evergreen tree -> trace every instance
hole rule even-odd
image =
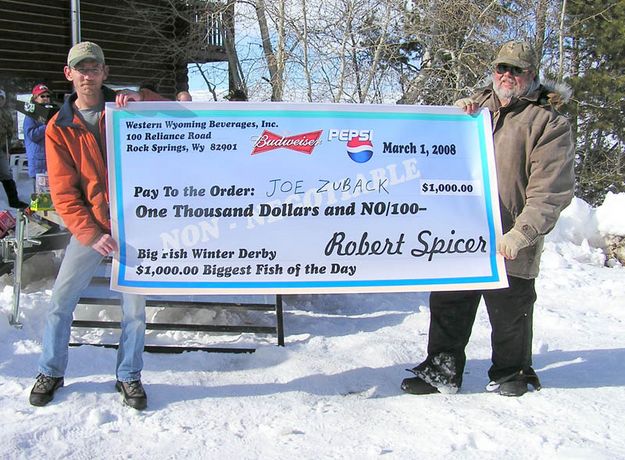
[[[617,193],[625,191],[625,23],[625,3],[621,0],[570,0],[567,9],[570,30],[571,74],[570,83],[574,90],[574,100],[571,106],[571,112],[576,142],[577,195],[593,205],[600,204],[608,191]]]

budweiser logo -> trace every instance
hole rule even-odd
[[[322,130],[286,137],[277,135],[267,130],[265,130],[255,143],[251,154],[253,155],[266,152],[275,149],[284,148],[307,154],[311,154],[315,146],[321,143],[320,138]]]

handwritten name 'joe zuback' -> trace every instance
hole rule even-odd
[[[327,257],[333,255],[344,256],[401,255],[406,235],[402,233],[394,240],[388,237],[383,240],[369,240],[369,232],[363,232],[359,238],[353,240],[347,239],[345,232],[335,232],[326,245],[324,253]],[[432,232],[428,230],[421,231],[417,236],[418,246],[410,250],[410,254],[414,257],[420,257],[427,256],[428,263],[437,254],[456,254],[486,252],[486,241],[481,235],[476,238],[454,238],[456,231],[452,229],[450,238],[432,236]]]
[[[316,189],[316,193],[340,192],[358,194],[373,192],[389,194],[388,187],[389,183],[389,179],[385,177],[373,179],[358,178],[354,179],[349,178],[345,178],[338,180],[318,179],[318,185]],[[273,179],[269,181],[271,185],[271,191],[266,193],[266,197],[271,197],[277,194],[277,192],[287,193],[302,194],[306,193],[304,186],[303,180]]]

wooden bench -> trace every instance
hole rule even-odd
[[[187,295],[183,296],[146,296],[146,331],[172,331],[205,333],[210,335],[237,334],[274,335],[277,346],[284,346],[284,328],[282,299],[281,295],[206,295],[196,296]],[[79,300],[72,325],[72,329],[83,328],[114,330],[120,330],[121,308],[121,294],[109,290],[110,278],[110,260],[105,260]],[[147,333],[145,351],[167,353],[178,353],[186,351],[198,351],[248,353],[256,350],[250,347],[206,345],[171,344],[167,345],[151,344]],[[149,321],[150,316],[177,316],[170,313],[182,310],[189,316],[201,316],[200,311],[226,312],[246,316],[247,321],[233,323],[229,321],[224,323],[202,322],[193,322],[167,319],[163,321]],[[116,307],[110,313],[116,319],[93,320],[93,310],[100,312],[112,306]],[[73,341],[70,346],[89,345],[117,348],[117,342],[96,343]],[[153,309],[160,309],[155,315]]]
[[[146,331],[169,331],[196,332],[210,334],[253,334],[274,336],[277,346],[284,346],[284,327],[282,299],[281,295],[204,295],[200,296],[147,296],[146,301],[147,314],[154,309],[196,311],[207,310],[237,312],[243,315],[252,316],[252,320],[241,323],[221,323],[217,324],[208,322],[191,323],[174,321],[150,322],[146,324]],[[19,303],[21,292],[21,276],[23,263],[25,259],[39,252],[62,249],[66,247],[70,237],[69,233],[57,223],[53,224],[51,231],[28,240],[25,230],[28,219],[39,219],[43,217],[54,222],[54,213],[48,211],[41,215],[29,214],[17,211],[15,236],[3,241],[1,246],[4,262],[1,267],[7,272],[14,270],[14,286],[13,309],[9,322],[15,327],[21,327],[19,320]],[[110,259],[105,259],[79,301],[72,325],[72,329],[87,328],[98,330],[120,330],[120,319],[94,320],[94,316],[104,309],[111,307],[115,314],[121,317],[120,302],[121,294],[110,290],[111,263]],[[250,347],[198,346],[179,344],[168,345],[146,344],[145,351],[175,353],[194,350],[240,353],[256,351]],[[89,345],[108,347],[117,347],[117,343],[112,341],[107,343],[92,343],[73,341],[70,346]]]

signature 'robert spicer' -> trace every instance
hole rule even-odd
[[[405,242],[405,234],[401,233],[395,240],[387,237],[383,240],[369,240],[368,232],[363,232],[359,239],[348,239],[345,232],[338,231],[334,233],[326,245],[324,252],[326,256],[336,255],[340,256],[367,255],[402,255]],[[429,230],[423,230],[417,234],[418,246],[410,250],[410,254],[414,257],[420,257],[427,256],[427,261],[432,261],[435,254],[454,254],[486,252],[486,241],[481,235],[476,238],[455,238],[456,231],[452,229],[448,238],[436,236]]]

